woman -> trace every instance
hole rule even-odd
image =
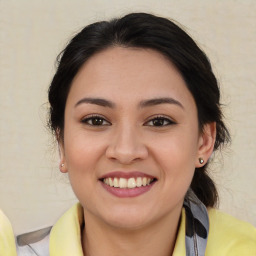
[[[166,19],[143,13],[135,13],[107,22],[97,22],[86,27],[72,39],[58,59],[58,68],[49,89],[50,115],[49,124],[58,141],[60,152],[60,171],[69,175],[70,182],[79,202],[59,219],[51,231],[49,246],[50,256],[79,255],[93,256],[102,255],[155,255],[159,256],[176,255],[256,255],[256,229],[249,224],[241,222],[214,209],[218,198],[217,191],[213,182],[206,172],[209,160],[213,152],[229,141],[229,134],[222,120],[219,89],[208,59],[195,43],[185,32],[172,22]]]
[[[0,211],[0,256],[16,256],[15,242],[12,228],[10,223],[6,216],[5,216],[1,210]]]

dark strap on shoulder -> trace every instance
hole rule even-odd
[[[206,248],[209,231],[209,219],[207,209],[204,204],[200,201],[191,189],[188,192],[184,201],[183,207],[185,208],[186,216],[186,234],[185,238],[186,246],[186,256],[204,256]]]

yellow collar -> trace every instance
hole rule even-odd
[[[54,226],[51,232],[50,237],[50,256],[71,256],[69,255],[83,256],[83,252],[81,242],[81,226],[84,222],[83,215],[83,211],[82,207],[79,203],[75,205],[62,216]],[[186,255],[185,248],[185,212],[183,208],[180,226],[174,251],[172,256],[181,256]]]
[[[11,225],[9,221],[5,215],[3,214],[1,210],[0,211],[0,253],[1,255],[10,256],[16,256],[16,249],[14,237]]]

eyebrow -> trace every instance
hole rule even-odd
[[[162,104],[174,104],[184,109],[184,106],[178,101],[172,98],[166,97],[162,98],[156,98],[152,99],[144,100],[139,103],[139,107],[141,108],[145,107],[149,107]],[[104,107],[114,108],[116,107],[115,103],[112,102],[108,100],[101,98],[83,98],[76,103],[75,106],[76,107],[81,104],[85,103],[86,104],[93,104]]]
[[[75,108],[76,107],[81,104],[83,103],[99,105],[99,106],[113,108],[115,107],[115,104],[112,102],[105,99],[99,98],[84,98],[80,100],[75,104]]]
[[[163,104],[174,104],[182,108],[183,110],[184,108],[184,106],[178,101],[172,98],[166,97],[162,98],[157,98],[153,99],[145,100],[141,102],[140,102],[139,106],[142,107],[147,107]]]

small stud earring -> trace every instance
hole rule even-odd
[[[64,163],[62,163],[61,166],[62,169],[64,167]]]
[[[203,158],[199,158],[199,163],[201,164],[205,163],[204,162]]]

